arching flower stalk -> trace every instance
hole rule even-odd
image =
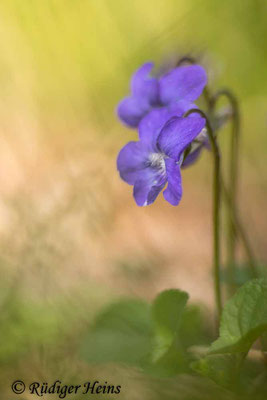
[[[230,155],[228,173],[228,186],[222,181],[223,194],[226,202],[228,211],[226,240],[227,242],[227,263],[228,291],[229,297],[233,294],[236,288],[235,279],[236,253],[236,240],[238,235],[243,244],[248,260],[252,277],[258,277],[256,262],[256,258],[250,240],[238,214],[237,197],[237,193],[238,189],[237,184],[239,171],[240,131],[240,112],[237,97],[228,89],[221,89],[212,94],[207,86],[205,86],[203,93],[207,106],[207,112],[213,131],[216,135],[218,130],[228,121],[232,122],[230,149]],[[187,65],[196,65],[196,60],[190,56],[186,56],[181,58],[176,66]],[[188,164],[191,165],[191,159],[196,160],[205,146],[196,147],[194,154],[188,156]],[[225,97],[228,100],[229,106],[216,110],[217,104],[221,97]]]

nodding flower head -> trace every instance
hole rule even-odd
[[[182,168],[186,168],[190,166],[196,162],[199,158],[201,154],[204,149],[210,150],[211,148],[206,128],[203,128],[199,135],[196,138],[191,145],[190,148],[182,164]],[[216,132],[222,128],[229,120],[233,116],[233,112],[231,108],[227,107],[223,107],[216,112],[216,114],[209,116],[210,121],[213,131]]]
[[[173,69],[159,78],[153,77],[150,74],[154,64],[149,62],[141,66],[134,74],[131,83],[131,95],[120,102],[117,110],[119,118],[128,126],[134,128],[138,126],[142,118],[152,110],[152,109],[166,107],[170,110],[177,108],[181,111],[180,116],[189,109],[197,107],[193,103],[201,94],[207,82],[207,77],[204,68],[199,65],[180,66]],[[174,113],[172,115],[178,115]]]
[[[133,185],[133,194],[137,205],[144,206],[153,203],[161,191],[168,184],[163,193],[164,198],[172,205],[178,205],[182,196],[181,165],[183,161],[184,152],[199,134],[205,126],[205,119],[198,115],[194,114],[187,117],[175,117],[169,118],[169,112],[165,109],[158,109],[151,112],[143,118],[139,126],[139,141],[134,142],[130,142],[123,147],[118,156],[117,161],[117,165],[121,178],[130,185]]]

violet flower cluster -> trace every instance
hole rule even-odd
[[[144,206],[153,203],[161,191],[167,186],[163,193],[164,198],[172,205],[178,205],[182,196],[182,190],[181,167],[185,167],[193,163],[198,157],[203,147],[207,145],[207,138],[204,118],[197,113],[193,113],[186,117],[183,116],[188,110],[198,108],[194,103],[202,93],[207,81],[205,69],[199,65],[181,66],[173,69],[159,78],[151,76],[152,63],[145,63],[134,75],[131,82],[131,95],[120,102],[118,109],[118,115],[122,122],[132,128],[138,128],[139,140],[130,142],[121,149],[117,159],[117,165],[121,178],[130,185],[133,185],[133,194],[137,205]]]

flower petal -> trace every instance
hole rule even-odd
[[[141,101],[133,97],[127,97],[120,102],[118,106],[117,111],[118,116],[121,120],[123,122],[128,126],[133,128],[137,127],[144,114],[149,111],[150,107],[148,103],[146,102]]]
[[[159,81],[159,93],[160,101],[164,104],[168,104],[175,101],[180,100],[194,101],[200,96],[207,82],[207,76],[204,68],[199,65],[193,65],[189,66],[178,67],[174,69],[167,74],[162,77]]]
[[[133,192],[136,203],[139,206],[144,206],[152,204],[156,199],[159,194],[164,187],[166,183],[166,180],[163,184],[159,185],[154,185],[153,187],[149,181],[150,180],[143,179],[139,179],[141,180],[137,180],[134,186],[134,192]]]
[[[176,116],[181,117],[188,111],[192,109],[198,109],[197,105],[189,101],[185,100],[180,100],[178,101],[177,101],[168,105],[168,108],[169,112],[173,114],[172,116]],[[199,116],[199,114],[195,113],[193,113],[189,115],[190,117],[195,116]]]
[[[182,195],[182,183],[180,167],[173,159],[166,159],[165,162],[167,175],[168,185],[166,189],[164,190],[163,195],[166,201],[175,206],[178,205],[181,199]]]
[[[157,139],[161,130],[168,120],[175,116],[181,117],[187,111],[196,107],[194,104],[186,101],[179,101],[181,102],[174,103],[167,107],[164,107],[151,110],[141,121],[139,125],[139,138],[148,148],[156,150],[156,145]],[[190,116],[194,116],[197,114],[190,114]]]
[[[143,65],[137,70],[132,79],[131,86],[133,97],[137,98],[142,101],[148,103],[146,104],[154,105],[158,103],[158,80],[150,76],[150,72],[154,65],[150,62]]]
[[[186,168],[190,166],[197,161],[200,156],[201,153],[203,149],[203,145],[200,145],[199,147],[194,150],[190,153],[188,155],[184,161],[183,162],[181,167],[184,168]]]
[[[158,145],[160,150],[170,157],[178,161],[182,153],[186,148],[195,138],[201,131],[205,124],[205,118],[195,116],[192,118],[188,117],[184,118],[174,117],[169,121],[165,125],[161,131],[158,138]]]
[[[160,192],[164,187],[167,181],[166,175],[165,164],[163,159],[163,165],[164,165],[163,169],[155,167],[146,167],[139,176],[134,185],[134,190],[133,192],[135,200],[138,206],[143,206],[148,205],[154,202]]]
[[[148,151],[144,148],[140,142],[134,142],[132,141],[125,145],[121,150],[117,158],[117,169],[119,170],[120,176],[126,182],[132,186],[139,177],[141,173],[146,167],[146,161],[148,158]]]
[[[145,144],[148,148],[155,149],[156,147],[156,142],[159,134],[165,123],[175,114],[171,114],[167,108],[159,108],[151,111],[142,119],[139,125],[139,135],[140,141]]]

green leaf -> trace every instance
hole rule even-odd
[[[220,332],[219,338],[211,346],[210,354],[221,353],[230,353],[247,352],[259,336],[267,330],[267,281],[263,279],[256,279],[247,283],[239,289],[235,295],[231,298],[224,308],[221,321]]]
[[[99,315],[87,336],[82,347],[82,356],[87,362],[94,363],[105,363],[112,362],[125,363],[138,366],[142,365],[152,352],[152,325],[149,305],[142,301],[136,300],[123,300],[112,305]]]
[[[156,332],[157,334],[167,340],[173,339],[178,330],[183,312],[186,304],[189,297],[187,293],[176,289],[171,289],[162,292],[157,296],[152,305],[152,317],[155,324]]]
[[[210,344],[213,337],[212,334],[212,329],[210,325],[207,320],[208,319],[206,314],[205,309],[193,304],[188,304],[185,309],[181,321],[179,329],[179,336],[184,348],[187,348],[191,346],[208,345]]]
[[[140,367],[148,373],[159,376],[171,376],[179,373],[189,372],[190,355],[186,352],[186,348],[196,336],[195,331],[193,336],[189,334],[192,327],[197,331],[200,318],[199,310],[193,307],[185,309],[188,298],[187,293],[177,290],[168,290],[159,294],[151,306],[139,300],[121,301],[112,305],[99,315],[87,336],[82,347],[83,358],[90,363],[123,363]]]
[[[179,332],[185,308],[188,298],[187,293],[177,290],[171,289],[163,292],[158,295],[152,305],[152,319],[154,323],[154,346],[151,361],[150,371],[161,376],[171,376],[175,374],[188,371],[189,366],[187,354],[180,338]]]
[[[188,298],[187,294],[178,290],[169,290],[161,293],[155,300],[151,307],[147,304],[138,300],[121,301],[110,306],[99,315],[84,341],[82,348],[82,354],[84,359],[90,363],[101,363],[116,362],[141,367],[147,372],[163,376],[169,376],[181,371],[188,371],[188,363],[187,356],[182,344],[179,339],[179,328],[186,303]]]
[[[209,355],[196,361],[191,364],[191,368],[196,372],[203,376],[207,377],[211,379],[218,384],[226,388],[230,388],[232,385],[237,383],[238,366],[239,366],[241,354],[216,354],[214,355]]]
[[[155,359],[161,357],[172,344],[177,334],[183,312],[188,299],[188,294],[184,292],[179,290],[171,289],[163,292],[158,295],[152,305],[152,317],[154,322],[157,346],[157,348],[155,351]]]

